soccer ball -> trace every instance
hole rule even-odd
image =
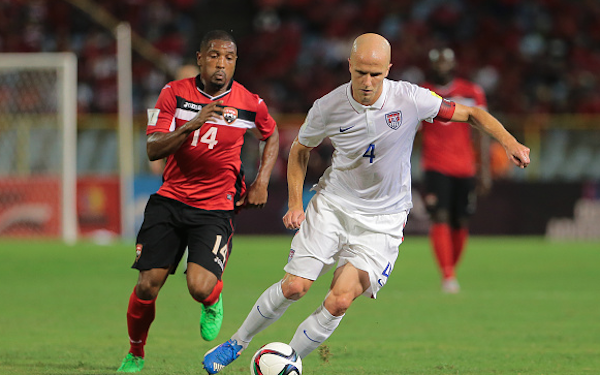
[[[302,371],[302,362],[300,357],[293,348],[286,344],[279,342],[274,342],[265,345],[258,350],[253,357],[250,366],[250,371],[251,375],[301,375]]]

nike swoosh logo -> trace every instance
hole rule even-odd
[[[274,318],[270,318],[264,315],[260,310],[260,306],[257,305],[257,310],[258,312],[263,318],[268,319],[272,319]]]
[[[311,341],[316,343],[320,343],[320,341],[318,341],[311,339],[308,335],[306,330],[303,331],[303,332],[306,337]]]
[[[351,126],[346,128],[344,128],[340,127],[340,132],[344,132],[354,127],[356,125]]]

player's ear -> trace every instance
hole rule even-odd
[[[196,52],[197,64],[199,66],[201,66],[201,63],[202,53],[199,51]]]

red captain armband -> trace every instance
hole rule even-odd
[[[435,118],[436,120],[445,121],[450,121],[455,111],[456,104],[453,102],[449,101],[443,98],[437,115]]]

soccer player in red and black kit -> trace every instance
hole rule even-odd
[[[277,127],[263,100],[232,79],[237,62],[237,46],[232,36],[224,31],[217,30],[206,33],[196,54],[200,72],[196,77],[172,81],[163,87],[154,109],[148,109],[147,152],[150,160],[167,159],[163,175],[163,183],[158,192],[150,197],[144,215],[144,221],[137,236],[135,261],[132,267],[139,270],[139,278],[129,300],[127,319],[130,349],[117,372],[139,372],[144,364],[144,347],[150,326],[155,316],[155,302],[159,291],[169,275],[174,273],[187,245],[188,257],[186,277],[189,291],[192,297],[202,304],[201,333],[204,340],[212,340],[219,334],[222,318],[221,277],[231,251],[231,239],[234,232],[233,218],[235,209],[244,207],[261,208],[266,204],[268,193],[267,188],[279,149],[279,137]],[[254,131],[264,145],[256,179],[246,188],[240,154],[246,130]]]
[[[471,126],[467,123],[435,121],[431,123],[423,123],[422,132],[422,165],[424,170],[425,194],[424,200],[432,221],[429,235],[442,276],[442,290],[447,293],[458,293],[460,289],[455,273],[456,266],[465,247],[468,235],[468,218],[475,210],[477,165]],[[466,105],[486,108],[487,104],[483,90],[477,85],[464,79],[453,77],[456,63],[454,52],[448,48],[430,50],[429,56],[432,75],[431,81],[422,85],[446,99]],[[489,161],[485,156],[489,139],[482,134],[479,143],[483,148],[479,173],[479,186],[484,193],[490,186],[489,169],[485,163]]]

